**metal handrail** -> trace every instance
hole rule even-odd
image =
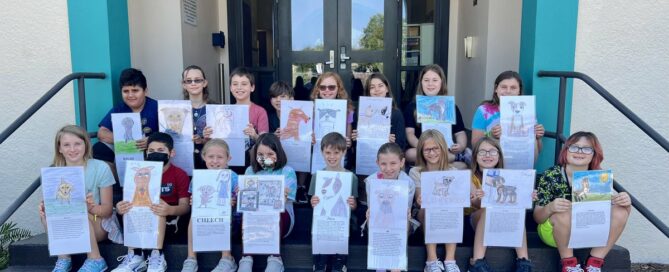
[[[78,84],[78,105],[80,126],[86,129],[85,87],[84,80],[88,78],[91,79],[103,79],[107,76],[103,73],[91,73],[84,72],[80,73],[73,73],[66,76],[58,82],[46,93],[40,98],[13,122],[0,134],[0,145],[8,138],[22,125],[43,106],[65,86],[71,81],[76,79]],[[0,225],[4,224],[18,209],[39,187],[41,183],[41,178],[39,177],[26,188],[0,215]],[[88,134],[96,137],[97,133]]]
[[[86,130],[86,121],[85,94],[85,88],[84,79],[88,78],[93,79],[103,79],[107,76],[103,73],[92,73],[83,72],[79,73],[73,73],[66,76],[57,83],[46,93],[40,98],[4,130],[0,135],[0,145],[8,138],[22,125],[64,87],[71,81],[77,79],[78,81],[78,105],[80,125]]]
[[[559,90],[558,111],[556,132],[546,132],[545,136],[556,139],[555,148],[555,161],[557,162],[561,147],[565,140],[563,133],[564,115],[566,99],[567,78],[579,79],[588,85],[621,113],[625,116],[669,153],[669,141],[650,126],[611,94],[602,86],[586,74],[572,71],[538,71],[538,77],[555,77],[560,79]],[[634,208],[638,211],[669,239],[669,227],[647,208],[635,197],[614,179],[613,184],[614,189],[619,192],[627,192],[630,196]]]

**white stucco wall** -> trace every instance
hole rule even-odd
[[[575,70],[588,74],[665,137],[669,139],[669,124],[665,121],[669,115],[669,95],[668,91],[669,71],[669,3],[661,1],[589,0],[579,2],[579,11],[576,47]],[[605,154],[604,167],[613,169],[615,177],[625,187],[636,196],[662,220],[669,225],[669,213],[664,173],[669,169],[669,155],[622,115],[584,84],[577,82],[574,86],[574,94],[571,131],[588,130],[597,134],[602,143]],[[634,210],[619,244],[629,249],[633,262],[652,262],[669,263],[669,239],[664,236]]]
[[[0,129],[4,129],[26,109],[63,77],[71,73],[71,66],[67,6],[67,1],[33,0],[12,2],[11,7],[0,9],[0,59],[4,61],[0,68],[0,96],[5,99],[0,99]],[[14,134],[0,146],[0,183],[4,195],[10,197],[0,197],[0,210],[4,210],[28,185],[40,175],[40,168],[50,164],[53,157],[53,137],[58,129],[64,125],[74,123],[74,109],[72,84],[69,84],[39,111],[34,115]],[[18,223],[22,227],[28,228],[35,232],[43,232],[36,209],[42,191],[37,191],[10,220]]]

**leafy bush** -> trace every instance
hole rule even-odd
[[[0,228],[0,270],[4,269],[7,267],[9,260],[9,253],[8,248],[11,243],[24,239],[31,237],[31,231],[17,227],[17,224],[12,222],[5,222]]]

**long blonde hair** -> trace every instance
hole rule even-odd
[[[426,141],[432,139],[439,149],[441,154],[439,162],[439,170],[448,170],[449,168],[448,160],[447,156],[448,152],[448,147],[444,137],[441,132],[433,129],[430,129],[423,132],[420,137],[416,148],[417,152],[416,164],[420,172],[427,170],[427,162],[424,157],[423,150]]]
[[[85,152],[83,158],[84,164],[86,164],[88,160],[92,158],[91,142],[87,132],[82,128],[78,126],[74,125],[66,125],[59,130],[56,134],[54,144],[55,142],[54,149],[55,149],[53,163],[54,166],[67,166],[65,158],[60,152],[60,144],[62,136],[66,134],[70,134],[75,136],[83,140],[85,145]]]

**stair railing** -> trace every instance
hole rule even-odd
[[[565,141],[564,132],[564,117],[566,100],[567,78],[579,79],[589,86],[621,113],[625,116],[664,149],[669,153],[669,141],[660,134],[617,99],[602,86],[586,74],[572,71],[538,71],[538,77],[552,77],[560,79],[559,88],[558,113],[555,133],[546,131],[545,136],[556,139],[555,150],[555,162],[557,162],[562,145]],[[669,239],[669,227],[647,208],[641,202],[614,179],[613,184],[614,189],[619,192],[627,192],[631,198],[633,207],[638,211]]]
[[[63,89],[70,81],[77,80],[78,86],[78,102],[79,120],[80,126],[86,130],[86,125],[85,88],[85,79],[106,79],[105,73],[93,73],[81,72],[67,75],[58,82],[5,129],[0,135],[0,145],[8,138],[33,115],[53,97]],[[28,188],[21,193],[0,215],[0,225],[4,224],[35,191],[40,186],[41,180],[39,177],[30,184]]]

